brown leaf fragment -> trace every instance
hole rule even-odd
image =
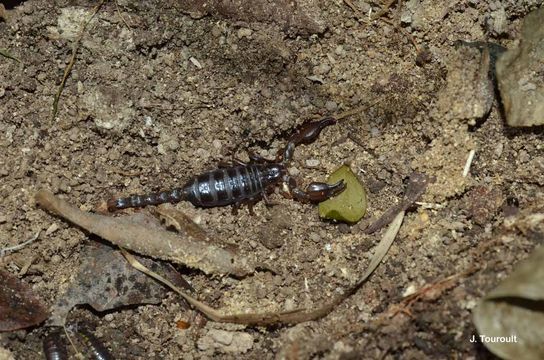
[[[296,34],[305,35],[316,33],[322,33],[326,27],[324,21],[318,17],[320,12],[317,0],[278,0],[274,1],[262,0],[191,0],[187,1],[177,1],[181,11],[188,14],[193,17],[198,18],[208,15],[225,18],[236,21],[274,23],[281,27],[284,31],[292,32]]]
[[[46,307],[41,300],[37,298],[31,288],[25,283],[10,273],[0,269],[0,331],[12,331],[36,325],[48,318],[48,312]]]
[[[133,216],[117,217],[106,216],[82,211],[69,203],[57,197],[47,190],[40,190],[35,197],[37,203],[45,209],[58,215],[114,244],[144,255],[170,261],[190,267],[199,269],[208,274],[232,274],[238,276],[242,276],[252,273],[255,267],[233,252],[215,245],[192,238],[187,234],[183,236],[164,230],[155,219],[141,212]]]
[[[544,248],[540,247],[535,249],[531,255],[514,266],[514,271],[494,289],[479,301],[473,312],[473,321],[479,333],[478,339],[493,353],[503,359],[544,359],[544,353],[544,308]]]
[[[407,209],[424,194],[428,184],[434,181],[434,179],[425,175],[425,174],[415,172],[410,175],[404,199],[384,212],[381,217],[368,227],[363,233],[371,234],[389,224],[395,217],[398,213]]]
[[[88,304],[97,311],[103,311],[115,309],[123,306],[141,304],[155,304],[160,303],[167,293],[165,288],[129,265],[120,252],[107,246],[98,244],[97,246],[86,247],[82,255],[83,261],[75,277],[73,277],[67,289],[58,299],[52,310],[52,314],[48,324],[54,326],[63,326],[67,315],[75,305]],[[138,258],[155,271],[163,273],[167,272],[166,277],[183,287],[189,286],[178,273],[161,265],[149,259]]]

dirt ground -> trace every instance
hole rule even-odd
[[[233,22],[208,16],[194,20],[166,1],[106,2],[86,29],[75,62],[59,102],[57,116],[52,120],[52,102],[72,54],[72,45],[96,4],[88,2],[28,0],[9,4],[6,18],[0,21],[0,47],[21,61],[0,58],[0,248],[15,245],[43,230],[35,242],[0,259],[1,266],[22,277],[48,305],[52,305],[80,265],[83,248],[101,240],[35,206],[32,195],[43,187],[91,212],[110,197],[173,188],[231,156],[235,148],[244,160],[249,149],[272,159],[292,129],[306,120],[360,109],[325,130],[315,143],[298,147],[290,170],[303,184],[323,180],[340,165],[347,162],[368,188],[369,212],[359,224],[351,226],[321,221],[315,205],[300,203],[272,194],[278,205],[268,208],[260,201],[252,217],[244,207],[235,216],[229,207],[202,209],[183,202],[175,206],[194,219],[217,240],[236,247],[243,256],[273,264],[277,275],[263,270],[241,280],[227,276],[208,276],[198,271],[178,267],[203,302],[226,311],[274,311],[316,306],[346,290],[365,271],[381,233],[365,236],[363,229],[403,196],[407,177],[415,170],[437,177],[419,204],[408,212],[399,234],[383,263],[362,287],[325,318],[292,326],[265,328],[207,322],[196,311],[186,308],[177,294],[169,293],[161,304],[129,307],[101,313],[84,306],[71,311],[67,323],[85,322],[119,359],[237,358],[348,359],[494,358],[481,344],[468,341],[475,332],[470,313],[477,301],[511,271],[513,265],[544,240],[541,233],[531,237],[505,233],[503,219],[533,205],[544,186],[543,129],[508,129],[492,90],[485,96],[493,103],[488,115],[464,118],[452,109],[465,99],[452,74],[460,68],[470,71],[481,50],[457,42],[489,41],[509,48],[518,36],[522,17],[541,5],[542,1],[406,1],[393,5],[383,19],[366,25],[370,7],[374,15],[380,8],[375,2],[333,0],[320,2],[320,17],[328,27],[322,35],[285,34],[277,24]],[[0,335],[0,346],[18,359],[43,359],[42,340],[48,329],[43,326]],[[440,284],[409,305],[402,298],[430,284]],[[462,174],[471,149],[476,151],[468,176]],[[187,330],[177,328],[179,319],[192,324]],[[449,283],[438,283],[449,276],[455,276]]]

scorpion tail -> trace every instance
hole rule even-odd
[[[174,203],[182,201],[188,196],[181,188],[176,188],[176,189],[143,195],[134,195],[122,198],[115,198],[108,200],[107,205],[109,211],[119,210],[120,209],[142,207],[150,205],[157,205],[165,203]]]

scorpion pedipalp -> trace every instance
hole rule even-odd
[[[313,182],[309,184],[305,190],[298,188],[294,179],[290,179],[289,184],[290,191],[294,198],[302,202],[319,202],[323,201],[340,193],[345,189],[346,185],[343,180],[341,180],[334,184],[329,184],[321,182]]]

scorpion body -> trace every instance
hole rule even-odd
[[[301,201],[322,201],[339,193],[344,190],[345,185],[342,181],[331,185],[319,182],[312,182],[305,191],[298,188],[295,180],[288,175],[287,167],[293,156],[295,146],[301,144],[308,144],[316,139],[324,127],[337,123],[334,119],[328,118],[323,120],[304,124],[298,131],[290,137],[286,146],[279,153],[275,160],[268,160],[252,154],[248,163],[237,160],[235,165],[206,172],[192,178],[181,188],[143,195],[134,195],[127,197],[108,200],[108,209],[112,211],[118,209],[184,201],[190,201],[194,206],[207,207],[223,206],[232,204],[251,203],[266,195],[273,186],[283,181],[289,189],[289,196]]]
[[[132,207],[139,207],[170,202],[189,201],[195,206],[210,207],[223,206],[252,200],[262,194],[267,188],[280,180],[283,172],[283,167],[277,164],[248,164],[213,170],[197,176],[188,181],[183,187],[161,192],[144,195],[135,195],[125,198],[117,199],[110,207],[117,209]]]

